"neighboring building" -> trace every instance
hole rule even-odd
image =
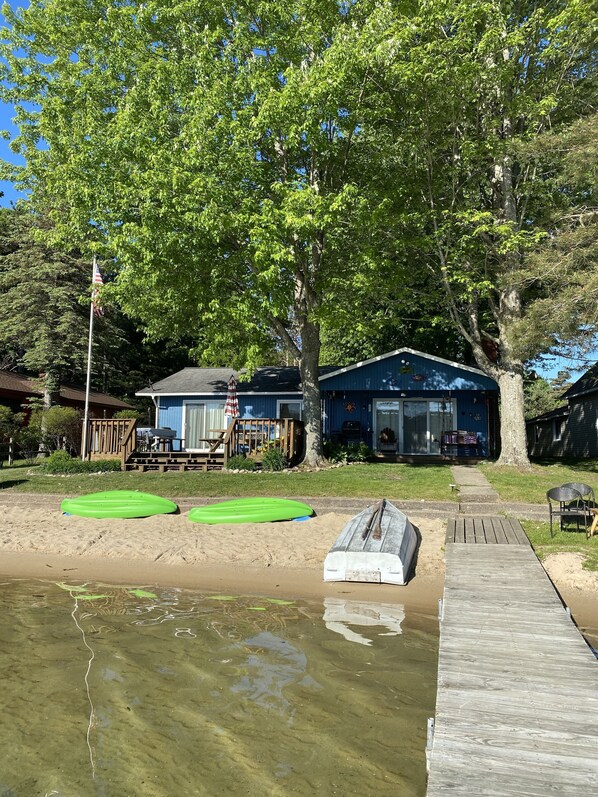
[[[443,453],[489,457],[496,453],[498,428],[496,383],[480,370],[407,348],[403,348],[366,361],[340,368],[330,366],[320,369],[324,438],[341,442],[364,442],[374,450],[408,456],[441,454],[441,444],[452,443],[452,447]],[[249,381],[242,381],[242,375],[229,368],[186,368],[135,394],[152,398],[156,408],[155,426],[175,430],[187,451],[201,451],[211,431],[225,426],[224,409],[229,378],[233,374],[238,381],[238,396],[241,418],[302,418],[303,402],[299,370],[295,367],[261,367]],[[461,431],[458,441],[448,433]]]
[[[27,400],[34,397],[41,398],[42,393],[31,377],[0,369],[0,404],[10,407],[14,412],[21,412]],[[90,416],[98,418],[112,418],[115,412],[125,409],[133,409],[132,405],[104,393],[91,392],[89,406]],[[79,410],[83,410],[85,405],[85,389],[61,384],[59,394],[59,405],[73,407]]]
[[[534,418],[527,422],[528,450],[531,457],[563,458],[598,458],[598,362],[563,394],[562,398],[568,402],[565,406]]]

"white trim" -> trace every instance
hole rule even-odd
[[[496,381],[479,369],[432,355],[408,348],[402,348],[397,350],[363,361],[342,368],[327,374],[319,377],[319,381],[323,381],[335,376],[346,373],[346,372],[381,361],[388,358],[402,354],[409,354],[454,367],[461,370],[465,370],[485,377],[492,381]]]
[[[294,403],[300,405],[300,421],[303,417],[303,413],[304,403],[303,399],[299,400],[295,399],[278,399],[276,403],[276,418],[279,419],[281,418],[280,413],[280,404],[287,404]]]

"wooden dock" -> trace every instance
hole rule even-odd
[[[500,518],[457,519],[448,523],[446,552],[446,577],[441,621],[437,703],[433,739],[429,753],[429,776],[427,797],[445,795],[485,797],[568,795],[575,797],[598,795],[598,662],[569,616],[517,521]]]

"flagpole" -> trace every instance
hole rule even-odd
[[[90,393],[92,353],[93,326],[94,320],[94,302],[92,297],[90,304],[89,333],[87,363],[86,390],[85,397],[82,450],[81,458],[83,462],[87,459],[88,436],[89,402]],[[96,268],[96,257],[95,253],[93,257],[92,278],[92,286]]]

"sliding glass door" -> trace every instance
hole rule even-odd
[[[428,454],[428,401],[417,401],[403,401],[403,453],[408,454]]]
[[[454,429],[454,400],[404,399],[374,400],[374,448],[379,451],[392,451],[403,454],[440,454],[441,432]]]
[[[225,419],[224,414],[224,402],[185,402],[184,407],[184,430],[185,446],[187,450],[206,450],[210,447],[206,440],[214,436],[215,431],[224,428]]]

